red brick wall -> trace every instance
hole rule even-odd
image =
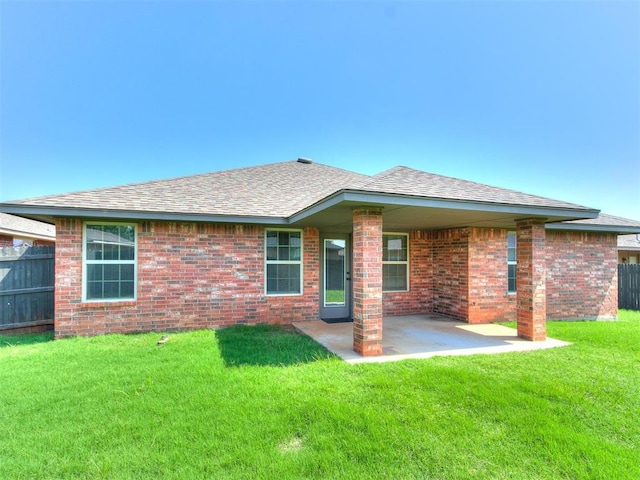
[[[470,228],[469,247],[469,323],[484,323],[513,320],[515,316],[516,295],[507,293],[508,288],[507,269],[507,229],[498,229]]]
[[[0,248],[13,246],[13,238],[12,236],[4,235],[0,235]]]
[[[353,346],[355,351],[363,356],[382,354],[382,326],[383,320],[382,297],[382,253],[383,249],[382,238],[382,228],[383,224],[381,208],[360,208],[353,210],[353,263],[352,267],[353,303]]]
[[[517,222],[516,228],[517,238],[517,257],[516,280],[517,284],[516,307],[517,329],[519,337],[534,341],[545,341],[546,335],[546,237],[544,220],[538,219],[524,219]]]
[[[552,319],[611,319],[617,317],[617,238],[616,234],[587,232],[566,232],[546,230],[547,298],[547,318]]]
[[[114,332],[181,330],[214,327],[242,323],[287,323],[318,318],[319,290],[319,231],[311,227],[304,230],[304,296],[265,296],[264,291],[264,228],[259,226],[157,222],[141,223],[138,229],[138,300],[132,302],[82,303],[82,222],[72,219],[58,219],[56,250],[56,336],[83,335]],[[410,269],[410,292],[383,293],[383,315],[408,315],[434,312],[475,323],[515,319],[515,295],[507,295],[506,229],[465,228],[431,232],[413,231],[409,235]],[[546,231],[547,313],[550,319],[583,318],[614,318],[617,313],[617,270],[616,235],[595,233]]]
[[[464,320],[468,319],[468,295],[469,277],[468,260],[469,228],[437,231],[430,233],[432,245],[432,273],[433,277],[432,284],[433,312]]]
[[[264,291],[264,228],[260,226],[158,222],[145,222],[138,225],[138,297],[136,301],[116,302],[82,303],[82,222],[71,219],[58,219],[56,253],[56,336],[89,335],[114,332],[165,331],[207,328],[246,323],[287,323],[318,318],[319,286],[319,231],[309,227],[303,232],[304,258],[304,296],[265,296]]]
[[[409,292],[389,292],[383,293],[383,312],[385,316],[422,314],[433,310],[432,288],[432,266],[430,233],[422,231],[412,231],[409,235]]]

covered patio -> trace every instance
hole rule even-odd
[[[532,342],[519,337],[516,329],[494,324],[471,324],[450,319],[441,315],[428,314],[419,315],[384,317],[383,322],[384,335],[382,341],[382,354],[375,356],[362,356],[353,350],[353,324],[349,322],[329,324],[323,321],[313,321],[294,323],[295,328],[309,336],[348,363],[365,363],[395,361],[407,359],[419,359],[440,356],[483,354],[530,351],[565,346],[570,343],[559,340],[548,338],[542,341]]]

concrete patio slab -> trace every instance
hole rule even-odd
[[[519,338],[515,329],[495,324],[469,324],[436,315],[415,315],[409,316],[384,317],[383,323],[383,356],[363,357],[353,351],[353,323],[328,324],[322,321],[299,322],[294,324],[295,328],[309,336],[348,363],[367,363],[426,358],[437,356],[485,354],[528,351],[566,346],[568,342],[548,338],[544,341],[534,342]]]

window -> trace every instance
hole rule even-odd
[[[392,291],[408,291],[408,234],[383,234],[383,291],[389,292]]]
[[[101,301],[134,300],[136,296],[136,226],[128,224],[85,224],[84,233],[83,271],[84,285],[84,301]]]
[[[517,264],[516,255],[516,246],[517,248],[516,233],[514,232],[508,232],[507,237],[507,266],[508,288],[508,293],[516,293],[516,268]]]
[[[265,290],[267,295],[298,295],[302,293],[302,235],[301,231],[277,230],[267,230],[265,244],[265,271],[266,283]]]

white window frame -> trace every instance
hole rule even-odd
[[[136,223],[122,222],[113,222],[87,221],[83,223],[82,242],[82,303],[117,303],[137,301],[138,285],[138,226]],[[130,226],[134,228],[134,260],[87,260],[87,225],[94,226]],[[134,268],[134,295],[130,298],[87,299],[88,284],[87,267],[90,264],[133,264]]]
[[[517,292],[517,271],[516,276],[514,279],[516,288],[513,291],[509,289],[509,266],[515,265],[517,270],[517,250],[518,246],[517,239],[517,233],[513,231],[508,231],[506,240],[507,250],[507,295],[515,295]],[[509,238],[510,234],[514,236],[515,243],[515,247],[513,247],[515,251],[515,260],[509,260],[509,249],[510,251],[509,242]]]
[[[404,236],[406,239],[407,252],[407,256],[405,261],[385,261],[383,256],[382,265],[383,263],[383,269],[382,273],[383,277],[383,286],[384,286],[384,265],[391,264],[402,264],[406,265],[406,290],[384,290],[384,287],[383,288],[383,293],[395,293],[410,292],[410,248],[409,237],[408,233],[400,232],[383,232],[382,234],[384,243],[384,237],[389,235],[398,236]],[[384,251],[384,244],[383,249]]]
[[[263,250],[264,254],[264,294],[269,297],[286,296],[302,296],[304,293],[304,235],[302,229],[272,228],[265,228],[264,233],[264,246]],[[296,232],[300,233],[300,260],[268,260],[267,255],[267,237],[269,232],[283,232]],[[299,293],[268,293],[267,276],[267,271],[268,265],[278,265],[280,264],[299,265],[300,271],[300,280]]]

